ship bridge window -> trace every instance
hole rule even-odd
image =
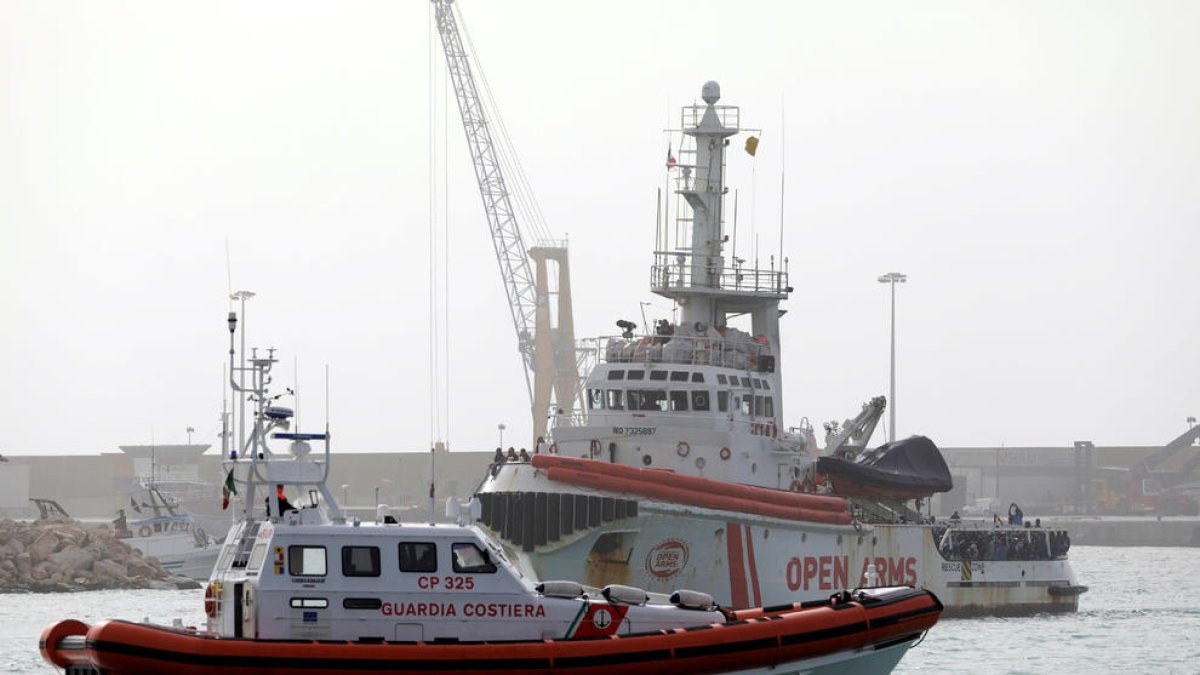
[[[645,371],[641,370],[630,370],[627,374],[627,380],[641,380],[645,379]]]
[[[753,377],[752,382],[754,388],[762,388],[762,382],[763,381],[758,378],[754,378]]]
[[[773,397],[769,396],[764,398],[765,408],[763,414],[768,417],[774,417],[775,415],[773,401]]]
[[[677,412],[688,411],[688,391],[670,391],[670,410]]]
[[[380,551],[378,547],[370,546],[343,546],[342,551],[342,572],[345,577],[380,577]]]
[[[654,411],[666,411],[668,407],[667,391],[663,390],[631,390],[627,392],[628,396],[629,410]]]
[[[459,573],[493,573],[498,569],[489,559],[486,553],[473,543],[453,543],[452,548],[453,571]]]
[[[255,545],[252,551],[246,567],[247,573],[254,573],[261,569],[267,554],[267,542],[260,542]]]
[[[668,371],[663,371],[660,370],[656,371],[651,371],[650,376],[650,380],[654,381],[659,380],[666,380],[668,375]]]
[[[624,410],[623,395],[623,390],[607,390],[607,408],[611,410]]]
[[[607,375],[607,380],[622,380],[624,377],[624,370],[610,370]]]
[[[770,390],[771,388],[768,380],[764,379],[760,381],[763,389]]]
[[[588,389],[588,406],[590,410],[603,410],[605,407],[605,403],[604,390],[600,389]]]
[[[717,391],[718,412],[728,412],[728,403],[729,393],[723,390]]]
[[[323,576],[327,575],[326,550],[324,546],[303,546],[297,545],[288,547],[288,564],[290,576]]]
[[[691,401],[692,409],[696,411],[706,411],[710,410],[709,396],[709,392],[703,390],[691,391]]]
[[[677,382],[684,382],[688,381],[689,372],[683,371],[672,371],[670,374],[670,380]]]
[[[696,383],[704,383],[705,381],[704,374],[701,372],[692,372],[691,375],[691,382]]]
[[[723,385],[727,383],[726,380],[726,376],[723,374],[718,374],[716,375],[717,379],[717,383]]]
[[[436,544],[429,542],[400,542],[399,547],[399,563],[401,572],[437,572]]]
[[[749,377],[741,377],[741,383],[742,387],[747,388],[751,388],[751,382]]]

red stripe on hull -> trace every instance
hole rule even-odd
[[[751,585],[753,593],[753,602],[754,606],[761,606],[762,604],[759,582],[757,574],[756,564],[751,527],[747,524],[744,531],[750,574]]]
[[[735,607],[749,607],[742,543],[742,526],[734,522],[728,522],[726,528],[727,550],[727,563],[729,568],[731,601]]]

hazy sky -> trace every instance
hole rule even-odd
[[[1192,2],[765,2],[469,2],[460,5],[550,229],[571,239],[577,335],[612,334],[616,318],[665,317],[670,303],[647,292],[657,189],[664,183],[665,129],[709,78],[721,82],[725,104],[741,106],[743,125],[763,129],[759,157],[730,154],[730,183],[739,189],[741,237],[755,229],[764,257],[778,245],[781,159],[786,156],[785,246],[796,290],[783,321],[787,423],[843,419],[888,387],[888,294],[875,277],[893,269],[910,275],[898,298],[898,433],[924,433],[943,445],[1160,444],[1177,435],[1200,409],[1196,255],[1200,248],[1200,4]],[[234,288],[258,292],[247,313],[251,344],[281,347],[277,383],[290,385],[296,356],[306,424],[323,422],[323,365],[330,364],[335,447],[353,451],[419,449],[430,441],[429,204],[430,10],[427,2],[62,2],[4,0],[0,9],[0,453],[113,451],[121,443],[183,442],[189,425],[197,442],[216,442],[227,334],[227,239]],[[455,108],[434,137],[448,152],[451,448],[493,448],[501,421],[515,443],[530,429],[522,366]]]

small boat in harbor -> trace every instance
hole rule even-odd
[[[178,502],[167,497],[152,484],[144,486],[142,501],[131,495],[130,504],[138,518],[130,520],[125,509],[120,509],[112,524],[117,538],[127,545],[157,559],[165,571],[202,581],[208,580],[222,546],[196,523],[192,515],[184,511]]]
[[[939,618],[943,606],[931,592],[901,586],[840,591],[821,600],[733,611],[719,606],[708,593],[680,589],[664,595],[614,583],[599,589],[571,581],[539,581],[522,574],[495,540],[469,521],[480,517],[481,503],[446,502],[453,524],[397,523],[387,506],[379,505],[374,523],[346,516],[326,483],[330,468],[329,433],[286,433],[287,420],[262,384],[250,393],[257,406],[254,430],[241,453],[229,453],[225,466],[238,511],[205,593],[206,625],[202,628],[107,620],[90,625],[74,620],[61,621],[44,630],[39,645],[45,661],[74,675],[211,674],[402,672],[587,672],[736,673],[888,672]],[[254,383],[267,383],[274,357],[251,359]],[[288,442],[289,453],[271,451],[267,438]],[[286,492],[306,496],[293,505]],[[313,453],[313,442],[324,444],[323,453]]]

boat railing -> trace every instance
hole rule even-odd
[[[690,365],[709,365],[758,372],[774,372],[773,351],[770,344],[752,339],[743,333],[739,338],[698,336],[662,335],[649,335],[640,337],[608,336],[589,338],[580,341],[581,348],[592,351],[596,363],[660,363]]]
[[[735,130],[740,130],[740,107],[734,106],[713,105],[712,107],[720,124],[728,129]],[[681,128],[685,131],[699,126],[709,106],[705,105],[684,106],[681,111]]]
[[[749,267],[737,261],[728,266],[723,258],[714,256],[697,266],[690,251],[657,251],[651,270],[651,287],[653,291],[663,293],[698,288],[740,293],[785,296],[792,290],[788,284],[788,274],[786,262],[783,269],[775,269],[773,264],[767,268]]]

